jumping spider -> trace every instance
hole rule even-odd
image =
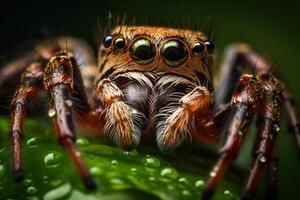
[[[108,135],[120,147],[126,150],[136,148],[144,138],[155,138],[158,148],[162,151],[172,151],[188,138],[203,142],[216,143],[225,138],[220,153],[220,157],[210,174],[202,199],[210,199],[229,166],[236,158],[251,121],[255,116],[257,129],[253,163],[242,199],[252,199],[263,168],[269,165],[269,195],[276,195],[276,156],[274,152],[274,143],[280,124],[282,101],[288,114],[291,130],[295,135],[300,149],[300,128],[295,105],[288,90],[277,77],[269,62],[260,54],[244,44],[235,44],[228,48],[220,73],[220,81],[214,90],[212,72],[214,45],[203,32],[162,27],[138,26],[121,25],[116,27],[104,38],[99,50],[98,62],[96,62],[91,50],[83,40],[72,38],[57,38],[57,46],[47,42],[37,45],[34,52],[20,60],[14,61],[1,70],[0,88],[4,88],[10,82],[21,76],[21,83],[11,102],[11,125],[9,134],[12,142],[13,170],[14,177],[17,182],[23,179],[21,144],[23,136],[23,124],[27,105],[34,101],[40,92],[44,91],[48,94],[49,108],[48,114],[54,125],[59,142],[67,151],[86,187],[93,189],[96,185],[74,145],[75,137],[75,123],[86,130],[96,132],[101,136]]]

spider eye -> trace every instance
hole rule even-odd
[[[118,49],[123,49],[125,46],[125,39],[121,37],[117,38],[114,40],[114,46]]]
[[[161,51],[161,54],[165,61],[167,65],[168,65],[172,67],[177,67],[183,63],[186,60],[187,56],[187,52],[182,42],[177,40],[172,40],[163,44]]]
[[[196,54],[202,53],[204,51],[205,47],[205,45],[199,42],[198,42],[194,44],[193,44],[192,48],[192,52]]]
[[[105,48],[107,48],[111,45],[113,38],[111,35],[107,35],[109,36],[104,37],[103,42]]]
[[[149,40],[144,38],[143,38],[134,42],[131,48],[131,50],[133,54],[134,58],[143,61],[149,61],[153,58],[155,53],[154,50],[153,46]]]
[[[215,49],[215,48],[214,44],[210,41],[207,41],[203,44],[206,46],[207,50],[209,53],[213,53]]]

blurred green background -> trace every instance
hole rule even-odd
[[[60,2],[51,1],[25,2],[11,1],[1,4],[0,13],[0,65],[25,51],[24,45],[33,40],[47,38],[48,36],[69,35],[85,38],[96,50],[97,29],[98,19],[103,25],[109,11],[113,13],[123,15],[123,13],[130,17],[134,17],[141,22],[145,21],[149,24],[165,26],[169,23],[173,24],[180,23],[185,19],[189,19],[193,23],[200,24],[206,21],[213,23],[216,34],[217,57],[216,68],[226,45],[235,42],[246,42],[265,54],[270,60],[276,63],[276,67],[287,82],[294,94],[296,101],[300,103],[300,94],[299,90],[300,82],[299,76],[300,68],[298,61],[300,50],[300,17],[299,13],[300,7],[299,2],[287,0],[275,2],[270,0],[266,1],[191,1],[187,0],[177,1],[124,1],[109,0],[105,1],[81,1]],[[287,131],[283,121],[278,143],[280,159],[280,191],[281,199],[300,199],[299,189],[300,181],[300,164],[292,136]],[[239,162],[245,166],[250,161],[244,152],[239,158]],[[252,143],[249,139],[248,146]]]

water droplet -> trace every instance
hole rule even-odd
[[[91,169],[90,167],[90,173],[95,176],[99,176],[99,175],[103,174],[103,170],[99,169],[101,168],[96,167],[92,167]]]
[[[48,184],[48,176],[44,176],[43,178],[43,182],[44,184]]]
[[[38,146],[38,141],[36,137],[33,137],[29,139],[26,141],[27,146],[31,148],[39,147]]]
[[[260,162],[265,163],[266,161],[266,157],[265,156],[261,156],[260,158]]]
[[[201,180],[197,180],[195,183],[195,188],[199,189],[203,189],[205,184],[205,181]]]
[[[5,148],[6,147],[2,147],[1,149],[0,147],[0,153],[4,152]]]
[[[51,108],[51,109],[48,110],[48,116],[51,118],[55,116],[56,115],[56,111],[55,110]]]
[[[130,172],[131,170],[131,174],[136,175],[137,173],[137,168],[131,168]]]
[[[62,180],[58,179],[54,179],[56,180],[52,180],[50,183],[50,185],[55,186],[53,187],[59,186],[62,182]]]
[[[135,150],[129,151],[125,151],[122,153],[126,156],[131,157],[136,157],[138,154],[137,150],[133,149]]]
[[[153,156],[145,156],[147,157],[143,159],[143,162],[145,166],[153,168],[157,168],[160,167],[160,160],[157,158]]]
[[[0,165],[0,180],[4,177],[5,171],[5,166],[4,165]]]
[[[89,140],[86,138],[80,137],[82,138],[78,138],[76,141],[76,144],[79,146],[87,146],[89,144]]]
[[[70,107],[74,106],[73,105],[73,102],[69,99],[67,100],[65,100],[66,105]]]
[[[119,163],[117,160],[113,160],[112,159],[111,164],[113,167],[117,167]]]
[[[178,175],[178,171],[177,173],[176,169],[169,167],[170,168],[166,168],[162,170],[160,174],[165,177],[172,179],[176,179]]]
[[[191,195],[190,191],[186,190],[184,190],[180,193],[184,196],[191,196]]]
[[[66,196],[71,192],[72,186],[68,183],[65,184],[59,187],[49,191],[44,195],[43,200],[53,200],[60,199]]]
[[[23,183],[25,186],[29,186],[32,185],[33,181],[30,179],[25,179],[23,182]]]
[[[33,195],[37,193],[37,189],[33,186],[29,186],[26,191],[28,193],[26,194]]]
[[[216,172],[214,171],[213,170],[210,174],[211,177],[215,177],[216,176]]]
[[[186,178],[182,177],[183,178],[179,178],[178,181],[178,182],[186,184],[188,184],[188,180]]]
[[[224,194],[226,197],[226,199],[232,199],[233,198],[233,194],[228,190],[226,190],[225,189]]]
[[[276,132],[279,132],[280,130],[280,126],[277,124],[275,124],[274,127]]]
[[[44,158],[44,163],[49,167],[57,167],[60,163],[62,159],[62,154],[60,152],[54,151],[52,152],[47,154]]]
[[[113,178],[111,179],[110,180],[111,186],[115,189],[123,189],[128,188],[128,186],[122,179],[118,178]]]

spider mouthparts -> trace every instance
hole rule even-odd
[[[204,189],[201,195],[201,200],[208,200],[212,199],[214,192],[214,191],[209,190],[205,189],[205,191]]]
[[[97,184],[94,179],[90,176],[85,176],[87,177],[83,177],[83,180],[82,178],[84,184],[87,189],[92,190],[96,189],[97,188]]]
[[[245,191],[242,196],[241,199],[242,200],[250,200],[254,199],[255,194],[254,193],[254,192],[249,191]]]
[[[24,178],[24,173],[23,169],[17,169],[13,171],[13,174],[15,182],[21,182]]]

